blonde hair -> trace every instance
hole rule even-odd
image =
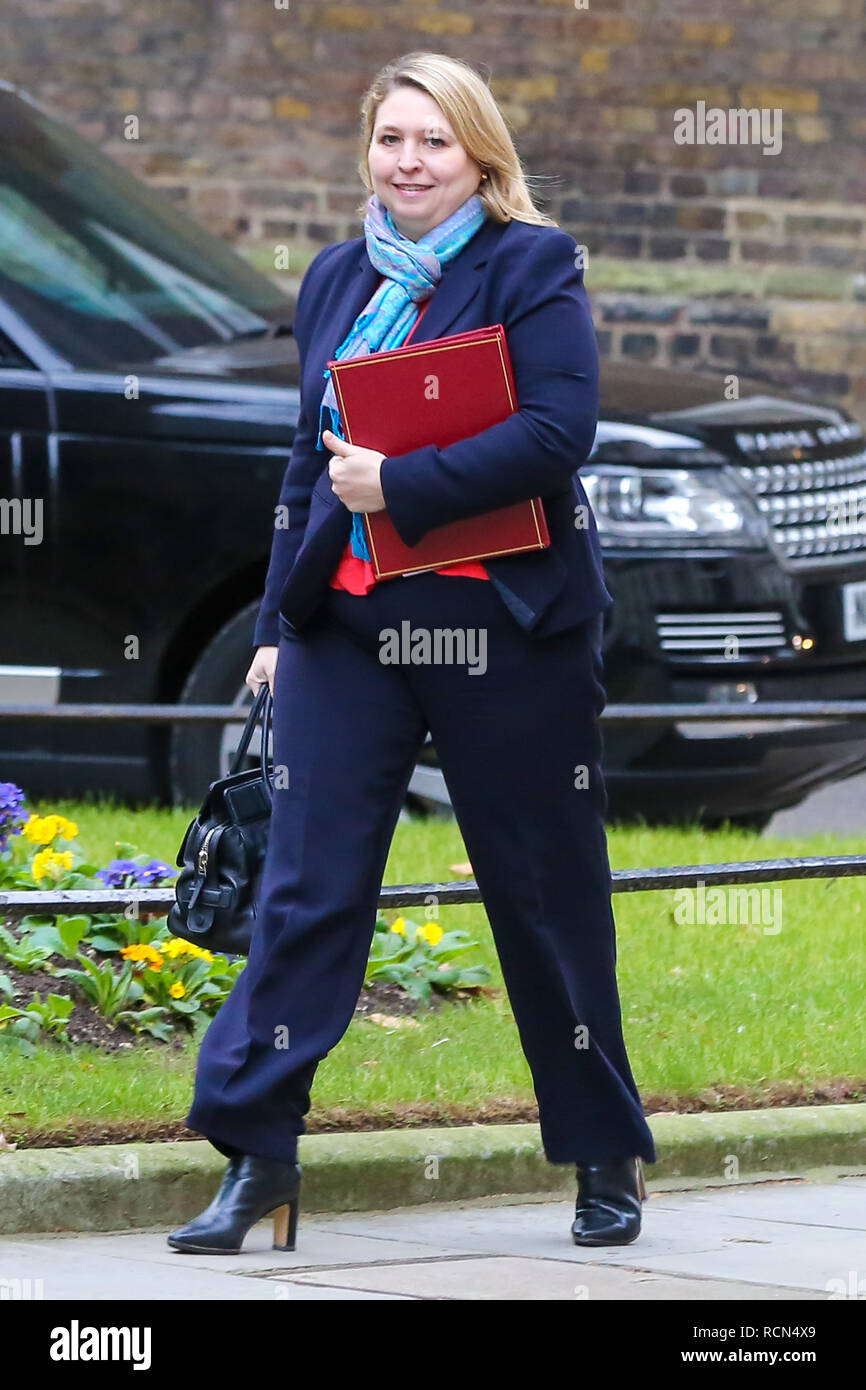
[[[466,62],[448,55],[418,50],[407,54],[389,63],[379,71],[362,99],[358,171],[367,192],[355,211],[363,219],[373,187],[369,169],[368,157],[377,111],[384,98],[398,87],[414,87],[428,94],[441,108],[459,143],[487,176],[477,190],[488,216],[499,223],[514,220],[543,225],[559,225],[535,207],[520,161],[504,118],[487,84],[480,74]]]

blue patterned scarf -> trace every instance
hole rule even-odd
[[[367,254],[373,266],[386,278],[353,323],[347,335],[333,355],[336,361],[399,347],[408,336],[420,313],[419,305],[433,294],[445,267],[477,232],[487,217],[481,198],[473,193],[451,216],[414,242],[400,233],[383,203],[374,193],[369,200],[364,222]],[[329,428],[342,440],[345,436],[329,368],[324,371],[326,385],[321,405],[317,449],[323,450],[322,431]],[[353,513],[351,541],[352,555],[371,561],[361,512]]]

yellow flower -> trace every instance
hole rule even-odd
[[[171,986],[169,992],[172,998],[181,998],[186,994],[186,990],[183,984],[179,980]]]
[[[435,945],[442,937],[444,933],[438,923],[434,922],[430,922],[425,926],[419,927],[417,935],[425,938],[430,945]]]
[[[213,961],[214,957],[211,952],[181,938],[175,937],[161,948],[165,956],[174,959],[185,955],[204,959],[208,961]]]
[[[54,830],[47,818],[40,817],[34,813],[30,815],[22,830],[22,834],[33,843],[42,844],[48,844],[54,838]]]
[[[176,958],[179,956],[189,954],[192,949],[192,944],[180,938],[174,938],[162,946],[162,951],[164,955],[172,959]]]
[[[398,934],[405,935],[405,919],[401,916],[392,923],[389,930]]]
[[[66,840],[74,838],[78,833],[78,827],[76,823],[62,816],[54,814],[42,817],[32,813],[23,827],[22,834],[33,843],[48,845],[58,836]]]
[[[35,853],[31,866],[31,873],[35,881],[40,882],[46,875],[58,880],[64,871],[72,867],[72,853],[68,851],[57,852],[48,847]]]
[[[52,852],[48,849],[37,852],[34,856],[31,866],[31,875],[38,884],[46,875],[48,871],[48,859]]]
[[[131,961],[145,961],[155,970],[160,970],[163,962],[163,957],[159,950],[150,944],[137,943],[121,949],[120,955]]]

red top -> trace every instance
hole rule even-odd
[[[331,587],[347,590],[356,595],[366,594],[377,582],[371,562],[352,553],[350,539],[346,546],[341,559],[330,582]],[[477,578],[490,581],[488,573],[479,561],[467,561],[439,568],[435,572],[439,574]],[[432,296],[423,303],[418,317],[405,341],[409,342],[430,303]]]

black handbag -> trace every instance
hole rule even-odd
[[[273,793],[273,770],[268,770],[267,753],[272,717],[272,696],[267,682],[262,682],[251,708],[228,776],[212,782],[198,815],[188,827],[175,860],[182,870],[175,883],[175,902],[166,916],[170,933],[218,954],[249,955],[270,823]],[[260,716],[262,725],[260,766],[237,772]]]

